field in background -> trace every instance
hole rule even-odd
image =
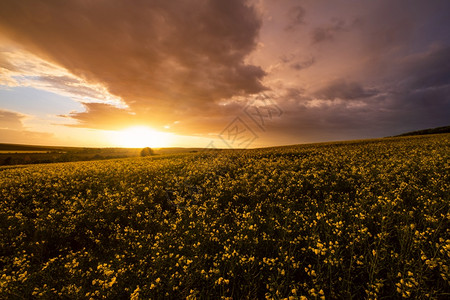
[[[4,144],[0,143],[0,166],[5,166],[29,164],[55,163],[62,162],[89,161],[133,157],[139,157],[142,148],[94,148],[72,147],[40,146],[13,144]],[[154,148],[155,155],[163,155],[179,153],[199,152],[201,149],[197,148]]]
[[[20,299],[25,298],[108,298],[112,299],[207,298],[217,299],[221,297],[290,299],[355,298],[444,298],[449,296],[450,218],[450,134],[232,151],[186,153],[152,157],[11,167],[0,170],[0,298]]]

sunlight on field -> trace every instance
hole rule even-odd
[[[111,137],[112,143],[118,146],[123,147],[131,148],[154,147],[165,147],[170,146],[173,139],[173,135],[171,134],[160,132],[157,131],[145,126],[135,126],[119,131],[114,132]]]
[[[0,173],[0,299],[302,299],[445,299],[450,292],[449,183],[450,135],[398,138],[245,150],[204,152],[146,158],[134,158],[28,166],[20,168],[5,168]]]

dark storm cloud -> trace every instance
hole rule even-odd
[[[384,73],[384,80],[375,80],[375,88],[369,87],[367,81],[355,82],[342,79],[330,82],[317,91],[312,93],[308,90],[294,89],[287,89],[278,102],[285,112],[282,118],[271,126],[274,133],[273,139],[281,144],[292,143],[292,136],[301,136],[301,141],[313,142],[335,140],[390,136],[414,130],[448,125],[450,121],[449,115],[450,105],[449,47],[439,46],[431,46],[428,50],[414,54],[408,55],[391,62],[391,68]]]
[[[348,82],[342,79],[340,80],[333,81],[327,85],[316,92],[315,96],[321,99],[330,100],[340,99],[345,100],[352,100],[370,97],[376,94],[376,91],[372,89],[366,89],[362,87],[360,83],[354,82]]]
[[[314,28],[312,32],[311,33],[311,42],[314,44],[321,43],[329,40],[333,40],[336,34],[339,32],[347,30],[345,23],[343,20],[337,20],[332,24],[327,26],[319,27]]]
[[[450,92],[450,87],[434,90],[424,90],[408,93],[377,95],[372,98],[359,101],[353,106],[354,101],[346,101],[342,100],[321,102],[314,104],[314,99],[302,93],[290,93],[289,98],[285,98],[279,101],[279,105],[283,108],[284,113],[282,118],[271,124],[270,130],[274,133],[273,140],[281,144],[294,143],[293,136],[299,137],[298,142],[314,142],[391,136],[409,131],[432,127],[444,126],[449,124],[450,99],[448,96]]]
[[[293,136],[302,137],[297,142],[315,142],[389,136],[415,130],[432,127],[445,126],[449,124],[450,98],[450,84],[429,88],[404,91],[393,90],[385,93],[374,93],[369,97],[363,98],[367,95],[360,86],[348,89],[343,94],[339,93],[344,99],[337,98],[333,101],[318,101],[314,95],[310,95],[301,90],[289,90],[277,101],[284,112],[283,117],[276,121],[270,128],[274,135],[272,139],[281,144],[293,143]],[[330,94],[335,96],[334,91]],[[349,101],[349,97],[354,99]]]
[[[285,113],[282,118],[273,125],[274,139],[286,138],[278,143],[282,144],[292,142],[292,136],[300,136],[299,141],[319,141],[371,137],[382,137],[425,128],[449,125],[450,97],[450,37],[439,28],[448,28],[449,22],[442,12],[450,6],[442,1],[405,3],[380,2],[372,2],[366,10],[355,9],[351,15],[338,15],[343,20],[329,26],[318,26],[310,30],[311,47],[321,42],[334,40],[332,49],[323,48],[313,55],[320,61],[311,68],[304,71],[304,78],[306,82],[310,70],[322,75],[320,82],[326,83],[313,91],[309,88],[292,93],[285,93],[279,103]],[[334,75],[343,78],[330,80],[327,74],[332,68],[326,68],[325,61],[340,69]],[[285,63],[293,64],[295,57],[285,57]],[[308,13],[314,14],[313,8],[307,7]]]
[[[67,68],[72,73],[89,82],[104,84],[112,94],[121,96],[134,112],[146,115],[157,122],[164,117],[160,114],[176,110],[182,102],[184,107],[200,106],[232,96],[257,93],[265,89],[260,80],[266,75],[260,67],[248,64],[244,60],[256,47],[261,21],[256,11],[244,1],[235,0],[229,1],[200,0],[188,1],[136,1],[114,0],[82,1],[36,1],[27,0],[23,1],[1,1],[0,6],[0,32],[18,42],[26,49],[48,60]],[[79,120],[89,126],[86,118]],[[88,110],[91,115],[100,111]],[[73,117],[85,116],[81,114]]]
[[[353,32],[359,33],[356,45],[361,47],[361,51],[368,63],[363,67],[367,69],[364,73],[378,72],[383,77],[392,75],[396,68],[405,58],[422,53],[427,53],[433,45],[449,46],[450,42],[450,36],[447,29],[450,25],[448,14],[450,7],[450,2],[445,0],[417,1],[403,1],[373,1],[366,11],[359,12],[360,18],[360,24],[354,28]],[[401,79],[398,76],[395,80]]]
[[[288,63],[292,61],[295,57],[295,55],[294,54],[290,54],[288,55],[284,54],[279,57],[279,58],[282,63]]]
[[[421,53],[409,56],[400,61],[400,67],[401,69],[398,75],[400,79],[400,82],[405,89],[414,89],[435,88],[450,84],[450,47],[446,46],[447,47],[434,47],[425,53]]]
[[[294,30],[297,26],[304,24],[305,10],[303,7],[299,6],[294,6],[288,10],[287,15],[288,20],[289,24],[285,27],[285,30],[290,31]]]
[[[290,65],[291,67],[292,68],[298,71],[311,67],[316,61],[314,57],[310,57],[312,58],[306,60],[294,63]]]
[[[312,57],[301,59],[296,59],[296,55],[292,54],[285,55],[287,54],[280,55],[279,60],[284,64],[289,64],[289,67],[293,69],[298,71],[309,68],[310,67],[316,63],[316,58],[311,56]]]
[[[394,119],[400,124],[409,124],[408,131],[411,130],[421,129],[421,127],[434,127],[448,125],[450,121],[449,113],[450,109],[450,47],[446,46],[433,46],[427,51],[406,56],[398,61],[392,73],[387,76],[389,82],[384,85],[385,95],[381,96],[377,100],[380,108]]]
[[[289,90],[277,101],[284,112],[283,117],[273,123],[269,129],[269,134],[273,132],[273,140],[280,144],[291,144],[301,142],[315,142],[345,139],[358,138],[362,131],[373,133],[373,127],[368,128],[364,122],[373,113],[366,107],[350,107],[346,101],[328,101],[324,103],[316,105],[312,105],[314,98],[306,94],[302,91],[295,91]],[[293,136],[301,137],[297,140],[293,139]]]

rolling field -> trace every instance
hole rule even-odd
[[[388,299],[403,298],[442,299],[450,296],[450,164],[450,134],[294,146],[264,149],[178,154],[167,156],[10,167],[0,170],[0,299],[182,299],[265,299]]]

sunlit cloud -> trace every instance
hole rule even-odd
[[[5,88],[28,86],[66,96],[83,106],[59,112],[61,122],[69,131],[88,129],[110,131],[119,131],[136,126],[146,126],[156,131],[180,135],[211,138],[216,137],[237,117],[244,115],[246,107],[266,94],[284,113],[263,130],[249,119],[246,125],[257,133],[261,145],[383,136],[422,128],[448,125],[448,117],[443,113],[450,109],[449,84],[450,39],[446,29],[450,25],[446,13],[450,8],[449,1],[379,1],[359,2],[344,0],[330,2],[285,0],[281,1],[222,1],[204,0],[182,1],[131,1],[120,0],[39,2],[24,0],[0,2],[0,84]]]
[[[17,112],[5,110],[0,109],[0,143],[22,143],[47,144],[51,143],[52,134],[44,132],[37,132],[29,129],[24,126],[23,122],[28,116],[22,114]]]
[[[164,1],[135,2],[116,0],[84,3],[77,1],[68,1],[48,4],[31,1],[2,3],[0,9],[9,13],[1,14],[0,29],[6,36],[17,38],[25,48],[32,49],[39,56],[48,59],[88,83],[103,85],[109,93],[121,98],[133,112],[160,126],[175,115],[181,115],[187,110],[191,115],[203,107],[205,111],[216,101],[234,96],[257,93],[265,89],[261,82],[265,74],[261,67],[245,63],[245,58],[255,49],[261,21],[255,9],[244,1],[195,1],[175,3]],[[67,90],[78,83],[67,82],[67,77],[55,77],[43,76],[42,83],[54,86],[63,85]],[[95,128],[95,124],[84,122],[83,126]],[[27,14],[31,8],[39,18]],[[99,110],[87,110],[93,115]],[[48,21],[41,23],[42,17]]]
[[[10,88],[20,86],[27,86],[52,92],[72,98],[76,101],[89,103],[90,102],[100,102],[124,108],[127,106],[120,98],[109,93],[104,85],[97,83],[90,83],[74,75],[64,68],[40,58],[15,46],[3,46],[0,50],[0,84]]]

